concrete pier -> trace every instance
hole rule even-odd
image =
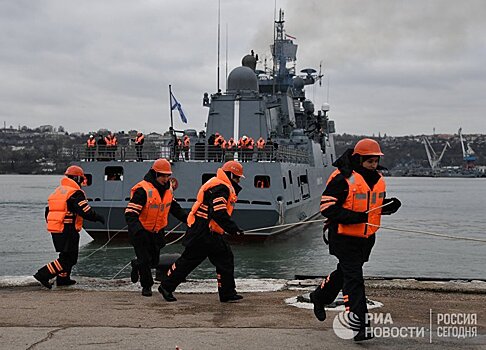
[[[307,293],[317,281],[289,281],[277,290],[265,292],[249,292],[244,288],[237,287],[245,299],[235,303],[220,303],[216,293],[183,293],[176,291],[178,302],[166,303],[155,289],[152,297],[142,297],[139,291],[123,290],[128,281],[118,282],[120,289],[90,287],[91,281],[80,279],[79,285],[48,290],[34,284],[0,287],[0,349],[177,349],[185,350],[194,349],[347,349],[351,348],[396,349],[486,349],[486,282],[456,283],[448,282],[441,283],[409,281],[367,281],[367,294],[370,299],[381,302],[383,307],[371,310],[382,321],[374,326],[380,336],[362,343],[339,338],[333,325],[338,311],[328,311],[325,322],[316,320],[311,309],[300,308],[287,304],[284,300]]]

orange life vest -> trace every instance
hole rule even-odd
[[[264,139],[260,137],[257,142],[257,148],[261,150],[263,150],[265,146],[265,141]]]
[[[81,229],[83,224],[83,218],[79,215],[77,215],[68,211],[67,200],[77,191],[81,190],[80,186],[73,180],[65,176],[61,181],[60,185],[48,198],[48,204],[49,210],[47,218],[47,230],[52,233],[62,233],[64,229],[65,224],[73,223],[75,217],[75,228],[78,233]]]
[[[385,196],[386,188],[385,182],[382,175],[372,190],[371,190],[362,176],[353,170],[351,177],[346,178],[349,188],[348,195],[343,205],[343,208],[358,212],[365,212],[378,207],[382,205]],[[367,238],[374,234],[378,229],[378,227],[367,225],[363,222],[358,224],[338,224],[338,234],[363,238]],[[381,208],[370,211],[368,215],[368,223],[379,226],[381,222]],[[341,172],[337,170],[332,173],[327,182],[328,183]]]
[[[229,150],[234,150],[236,148],[236,144],[233,138],[231,138],[227,141],[226,145],[226,148]]]
[[[184,147],[185,147],[189,148],[190,144],[190,138],[186,136],[184,138]]]
[[[147,195],[147,200],[139,216],[139,220],[144,228],[145,230],[156,233],[167,226],[170,208],[173,198],[173,190],[171,185],[165,192],[163,198],[161,198],[159,193],[152,183],[142,180],[131,189],[131,197],[133,197],[134,192],[140,187],[144,189]]]
[[[96,145],[96,140],[93,138],[91,138],[87,140],[87,147],[92,148],[90,147],[95,147]]]
[[[136,145],[140,145],[143,139],[144,139],[144,135],[143,134],[141,135],[136,137],[135,139],[135,143]]]
[[[197,195],[197,199],[195,203],[192,207],[191,211],[188,216],[187,223],[190,228],[195,221],[195,217],[198,216],[203,218],[208,219],[208,205],[203,204],[204,196],[205,192],[210,189],[219,185],[225,185],[229,190],[230,194],[228,200],[226,204],[226,210],[229,216],[231,216],[236,202],[237,198],[235,191],[230,181],[224,172],[220,167],[217,171],[216,177],[213,177],[201,186]],[[216,232],[220,234],[224,234],[224,229],[219,226],[214,220],[210,220],[209,225],[210,230]]]
[[[224,137],[220,135],[216,137],[214,142],[214,146],[218,146],[222,148],[223,148],[225,141]]]

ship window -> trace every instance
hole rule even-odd
[[[270,186],[270,177],[265,175],[258,175],[254,177],[254,186],[258,188],[269,188]]]
[[[289,177],[289,182],[292,186],[293,182],[292,179],[292,175],[291,170],[288,171]]]
[[[308,183],[307,176],[308,175],[301,175],[300,178],[300,184],[303,185],[307,184]]]
[[[217,175],[213,173],[206,173],[202,175],[202,184],[206,183],[209,179]]]
[[[92,183],[92,174],[86,174],[85,172],[86,182],[86,186],[90,186]]]
[[[123,167],[117,166],[109,166],[105,168],[105,181],[123,181]]]
[[[287,187],[286,180],[285,176],[282,178],[283,182],[283,188],[286,189]]]

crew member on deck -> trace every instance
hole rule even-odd
[[[47,288],[51,290],[52,286],[49,280],[55,277],[57,286],[73,285],[77,282],[70,278],[72,267],[77,263],[79,248],[79,232],[82,228],[83,223],[83,219],[105,223],[104,217],[96,213],[89,205],[84,192],[81,187],[86,181],[83,169],[78,166],[69,166],[65,172],[65,176],[61,181],[60,185],[49,197],[45,213],[47,224],[47,229],[51,234],[54,246],[56,250],[59,254],[59,258],[49,263],[37,271],[34,278]]]
[[[234,154],[236,150],[237,146],[237,145],[233,137],[230,137],[225,146],[226,159],[228,160],[232,160],[234,158]]]
[[[224,150],[226,142],[223,136],[218,133],[216,133],[215,136],[214,144],[215,148],[215,161],[217,162],[221,162],[224,158]]]
[[[137,162],[142,162],[143,160],[143,149],[144,139],[144,135],[143,133],[139,131],[135,139],[135,145],[137,158]]]
[[[329,252],[338,258],[339,262],[335,271],[325,278],[315,291],[310,294],[310,298],[314,305],[314,314],[322,322],[326,317],[324,306],[333,302],[342,288],[346,311],[349,311],[350,327],[355,332],[354,341],[360,341],[373,338],[366,320],[367,309],[362,265],[368,261],[373,246],[375,242],[375,234],[379,227],[382,215],[389,215],[395,213],[402,204],[397,198],[385,199],[386,189],[384,178],[378,170],[380,158],[383,154],[378,143],[371,139],[362,139],[355,145],[354,149],[348,149],[333,165],[338,168],[330,176],[322,196],[320,207],[321,212],[328,220],[326,224],[329,231]]]
[[[87,161],[94,161],[94,156],[96,149],[96,141],[93,135],[90,135],[87,141],[86,146],[87,147],[86,149],[87,153],[86,158]]]
[[[257,156],[258,161],[264,160],[265,159],[264,155],[265,149],[265,144],[266,144],[265,140],[261,137],[256,141],[258,155]]]
[[[186,161],[189,160],[189,155],[190,143],[190,139],[188,135],[184,135],[183,140],[183,145],[184,157]]]
[[[183,243],[185,249],[180,258],[171,266],[159,287],[159,291],[166,301],[177,301],[173,294],[179,284],[185,280],[186,276],[207,258],[216,268],[219,298],[221,302],[228,302],[240,300],[243,296],[237,295],[234,277],[234,258],[230,245],[224,240],[224,233],[233,234],[243,234],[243,231],[230,219],[237,199],[237,195],[241,189],[238,184],[243,174],[243,167],[238,161],[229,161],[217,170],[217,174],[202,185],[197,195],[197,200],[192,208],[187,221],[189,227]]]
[[[143,179],[131,189],[131,197],[126,209],[125,214],[130,241],[134,248],[136,256],[132,261],[131,279],[134,284],[140,279],[143,296],[152,296],[151,288],[154,283],[151,269],[156,268],[159,262],[160,251],[165,245],[165,227],[167,226],[169,213],[185,224],[187,220],[187,214],[174,199],[170,178],[172,173],[170,162],[163,158],[156,160]]]

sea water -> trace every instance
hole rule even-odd
[[[476,242],[431,236],[419,232],[431,232],[450,236],[474,238],[486,241],[486,217],[484,208],[486,203],[486,179],[450,178],[392,178],[387,178],[387,197],[398,197],[402,202],[402,207],[395,215],[383,217],[382,226],[414,232],[393,231],[381,228],[377,234],[377,240],[369,262],[364,265],[365,276],[445,278],[458,279],[486,279],[486,242]],[[47,197],[58,184],[62,176],[18,175],[0,175],[0,276],[29,276],[46,263],[56,258],[50,235],[45,229],[44,211]],[[322,239],[322,223],[302,225],[281,236],[269,239],[262,243],[232,244],[235,260],[235,274],[237,278],[275,278],[292,279],[296,275],[321,276],[333,271],[337,261],[330,254]],[[72,274],[110,279],[124,267],[134,255],[132,248],[126,244],[111,243],[102,249],[84,233],[81,238],[80,258]],[[215,278],[214,268],[207,260],[191,274],[190,278]],[[184,249],[179,243],[164,248],[163,253],[180,253]],[[117,276],[128,277],[130,268],[126,268]]]

